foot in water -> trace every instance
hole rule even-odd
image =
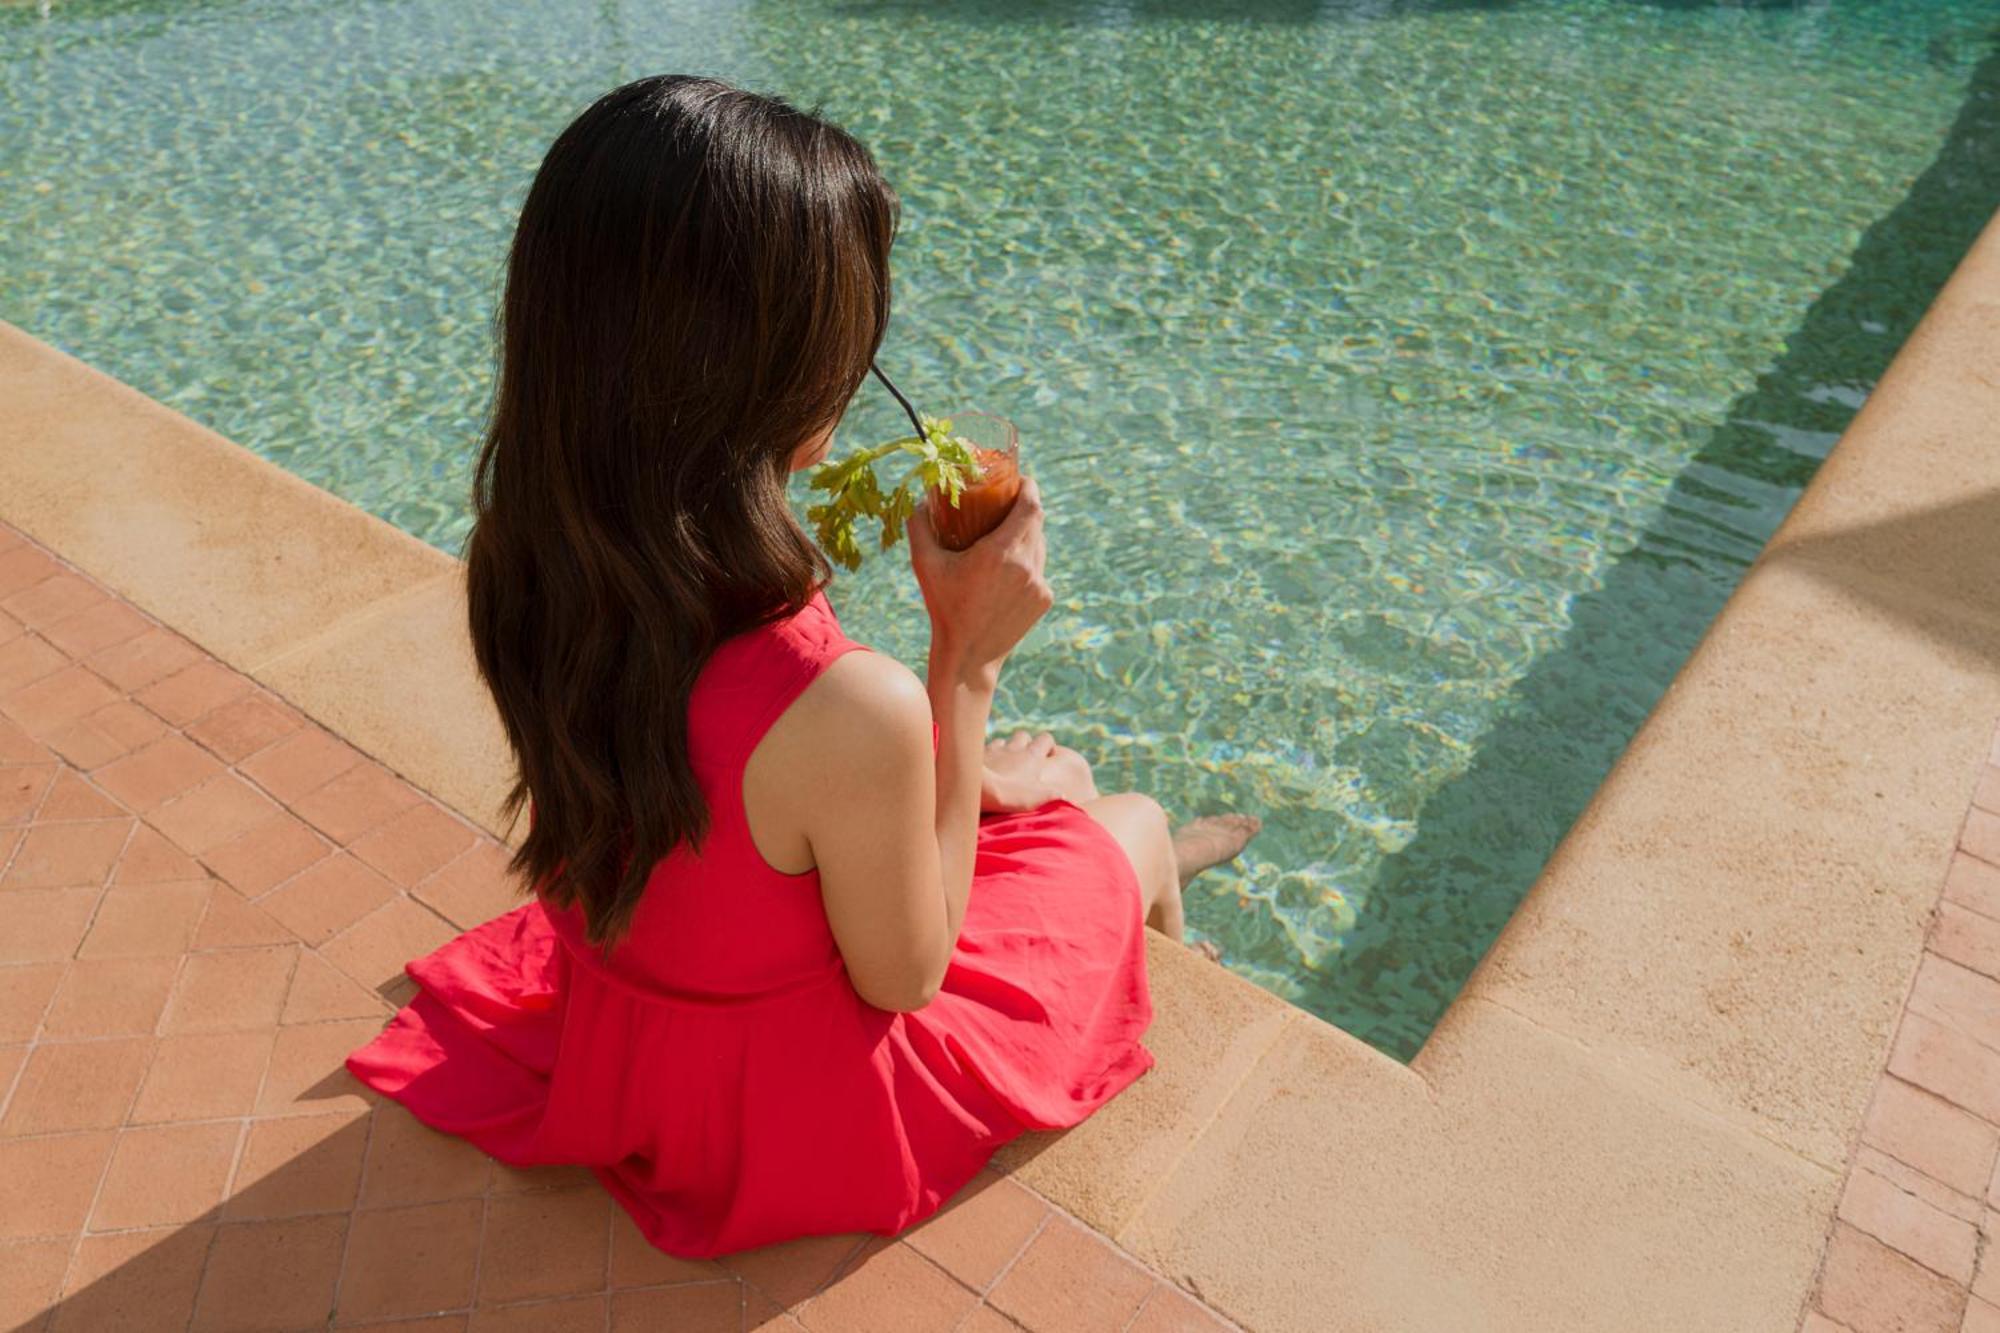
[[[1248,814],[1225,814],[1192,819],[1172,833],[1172,843],[1177,865],[1180,885],[1183,889],[1202,871],[1235,858],[1262,827],[1260,817]]]

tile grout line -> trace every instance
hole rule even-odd
[[[347,1224],[343,1229],[340,1257],[332,1292],[326,1322],[329,1327],[338,1322],[341,1305],[341,1298],[351,1252],[353,1234],[355,1230],[354,1219],[358,1214],[368,1161],[371,1156],[377,1116],[372,1110],[364,1116],[365,1124],[360,1165],[356,1172],[354,1205],[347,1213]]]
[[[1037,1193],[1036,1198],[1045,1204],[1044,1215],[1039,1219],[1036,1226],[1012,1257],[995,1273],[984,1292],[980,1294],[978,1306],[990,1306],[990,1295],[998,1289],[1008,1274],[1012,1271],[1038,1238],[1044,1233],[1055,1218],[1062,1214]],[[995,1306],[998,1313],[1015,1323],[1020,1323]],[[970,1311],[966,1317],[970,1319]]]
[[[148,1052],[145,1068],[133,1087],[117,1125],[110,1130],[111,1140],[89,1202],[78,1224],[62,1279],[57,1291],[56,1304],[51,1312],[49,1327],[53,1330],[60,1321],[64,1295],[77,1270],[84,1241],[89,1232],[90,1220],[99,1204],[121,1139],[130,1120],[157,1054],[157,1037],[153,1049]],[[88,922],[71,952],[69,965],[73,967],[77,959],[77,952],[88,938],[109,891],[110,881],[125,851],[129,849],[132,833],[128,831],[127,840],[119,854],[107,868]],[[42,1022],[38,1027],[36,1041],[30,1046],[30,1054],[42,1045],[41,1036],[46,1024],[48,1012],[45,1008]],[[65,981],[69,974],[67,967],[64,976]],[[54,997],[52,993],[50,1004],[52,1009]]]

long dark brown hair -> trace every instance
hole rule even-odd
[[[653,864],[680,845],[700,846],[709,814],[688,756],[688,705],[699,671],[722,640],[801,609],[832,573],[786,505],[788,462],[798,448],[835,423],[865,375],[886,327],[897,200],[864,146],[818,116],[711,79],[662,75],[633,82],[600,98],[556,139],[530,187],[513,241],[499,320],[500,361],[494,408],[474,479],[475,524],[466,547],[470,631],[477,664],[495,700],[519,769],[500,812],[510,824],[528,805],[532,826],[510,864],[556,906],[579,905],[590,941],[609,949],[629,923]]]

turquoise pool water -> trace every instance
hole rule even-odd
[[[821,106],[871,142],[907,205],[885,368],[928,408],[975,404],[1013,416],[1048,497],[1057,606],[1007,673],[1004,723],[1050,729],[1097,761],[1103,787],[1152,790],[1177,814],[1252,808],[1269,826],[1240,866],[1190,890],[1190,920],[1236,970],[1403,1057],[1415,1050],[1994,203],[1991,6],[1962,0],[1740,6],[1570,0],[1499,4],[933,0],[538,1],[421,0],[62,3],[0,5],[0,314],[428,541],[455,551],[466,529],[465,486],[490,382],[489,318],[509,226],[541,149],[590,96],[643,72],[701,70]],[[878,559],[832,594],[852,633],[921,663],[923,618],[901,560]],[[901,429],[892,404],[867,388],[848,419],[849,444]]]

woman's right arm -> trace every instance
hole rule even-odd
[[[933,635],[925,683],[885,654],[849,653],[825,672],[826,694],[815,710],[813,749],[830,759],[810,796],[805,823],[829,919],[851,979],[863,998],[884,1009],[909,1010],[926,1005],[941,985],[965,914],[973,874],[984,762],[984,738],[1001,663],[1053,601],[1043,574],[1045,551],[1039,494],[1028,479],[1007,521],[964,553],[939,548],[921,511],[910,525],[912,562],[932,617]],[[930,726],[937,724],[937,752],[931,753]]]

